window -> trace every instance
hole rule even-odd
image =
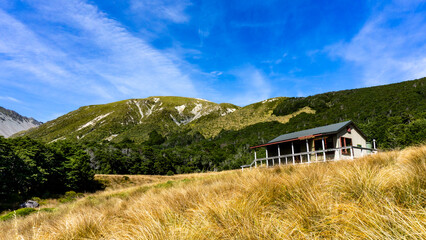
[[[323,150],[322,147],[322,139],[318,139],[314,141],[315,152],[316,151]]]
[[[329,149],[334,148],[333,139],[333,137],[324,137],[324,141],[325,149]],[[322,139],[323,138],[314,140],[314,146],[316,151],[321,150],[323,150],[322,145]]]
[[[341,137],[340,139],[341,143],[341,147],[343,147],[352,146],[352,142],[351,138],[349,138]],[[350,153],[349,149],[342,149],[342,154],[348,155]]]
[[[326,137],[326,141],[325,143],[326,149],[330,149],[335,148],[333,142],[333,138],[331,137],[327,138]]]

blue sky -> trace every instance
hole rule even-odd
[[[48,121],[85,105],[106,103],[126,99],[166,95],[204,98],[216,102],[229,102],[242,106],[276,96],[306,96],[324,92],[394,83],[426,76],[426,3],[422,1],[399,0],[395,1],[289,1],[285,0],[237,1],[160,0],[150,1],[125,0],[119,1],[51,0],[0,0],[0,105],[41,121]]]

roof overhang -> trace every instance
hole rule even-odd
[[[287,142],[291,142],[293,141],[309,139],[314,138],[319,136],[323,136],[325,134],[317,134],[313,135],[303,136],[300,137],[286,140],[280,141],[269,143],[259,145],[250,147],[250,149],[253,149],[267,146],[274,145]]]

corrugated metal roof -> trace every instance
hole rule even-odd
[[[284,141],[297,138],[315,135],[322,134],[331,134],[339,132],[341,129],[353,122],[349,120],[349,121],[342,122],[334,124],[319,127],[290,133],[281,135],[274,139],[268,142],[269,143]]]

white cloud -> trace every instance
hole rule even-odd
[[[157,50],[143,39],[134,36],[130,33],[118,22],[109,18],[94,6],[79,0],[61,1],[29,1],[30,5],[36,9],[37,21],[43,21],[44,25],[39,26],[22,16],[17,17],[0,10],[0,52],[5,58],[0,57],[0,84],[14,84],[31,92],[31,88],[38,89],[40,84],[49,87],[49,92],[59,95],[64,95],[68,94],[70,99],[82,96],[88,99],[94,99],[115,100],[124,98],[143,97],[154,95],[197,95],[189,74],[181,66],[188,68],[188,64],[168,53]],[[178,17],[169,12],[170,16],[179,21]],[[17,80],[16,74],[23,76]]]
[[[13,101],[11,102],[21,103],[21,101],[15,98],[7,96],[0,96],[0,99],[2,100]]]
[[[140,16],[145,16],[147,19],[153,16],[160,19],[163,19],[178,23],[188,22],[189,16],[185,12],[186,8],[191,5],[191,2],[187,0],[154,0],[156,1],[148,0],[131,0],[131,7],[132,11],[136,12]]]
[[[211,75],[215,77],[217,77],[223,74],[223,72],[221,71],[214,71],[210,72]]]
[[[417,7],[421,5],[420,1],[396,1],[386,6],[379,13],[374,13],[362,28],[357,35],[352,38],[349,42],[341,42],[327,48],[331,55],[340,57],[349,62],[354,63],[360,68],[364,83],[366,86],[384,84],[419,78],[426,76],[426,17],[423,13],[415,11]]]

